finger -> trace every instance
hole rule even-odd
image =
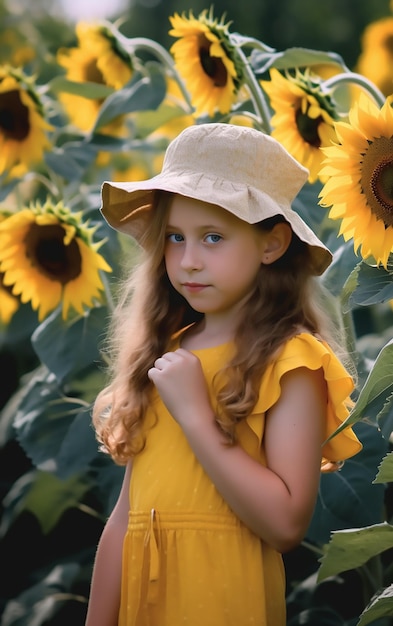
[[[163,354],[161,358],[165,359],[167,361],[172,362],[177,360],[177,351],[173,352],[168,352]]]
[[[155,360],[154,365],[155,368],[159,370],[162,370],[168,362],[168,359],[165,358],[165,355]]]
[[[153,367],[149,369],[147,373],[148,378],[149,378],[154,384],[157,373],[158,370],[154,367]]]

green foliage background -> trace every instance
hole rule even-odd
[[[0,535],[0,612],[2,626],[60,626],[71,623],[83,625],[95,548],[104,524],[117,496],[123,471],[98,451],[90,421],[90,404],[103,379],[99,349],[107,321],[107,309],[99,307],[65,326],[55,311],[37,328],[35,315],[18,312],[9,327],[0,333],[1,384],[0,389],[0,497],[2,501]],[[343,296],[344,315],[352,318],[357,345],[364,360],[358,364],[363,390],[357,407],[368,409],[372,424],[357,420],[361,415],[353,414],[354,427],[364,444],[364,451],[346,463],[342,471],[322,476],[318,503],[305,542],[285,557],[288,583],[287,595],[288,625],[349,626],[371,623],[387,626],[392,616],[392,525],[393,505],[391,464],[380,461],[390,449],[387,441],[393,429],[393,416],[387,399],[393,394],[392,346],[393,313],[384,301],[393,297],[390,273],[364,266],[350,274],[356,262],[350,247],[344,247],[323,280],[333,296]],[[360,36],[366,24],[389,13],[389,0],[328,0],[319,3],[314,0],[227,0],[213,3],[216,17],[224,13],[233,23],[232,31],[252,36],[280,50],[295,46],[337,52],[352,69],[360,50]],[[35,0],[33,16],[28,2],[18,1],[0,7],[0,18],[12,15],[42,57],[42,71],[38,79],[42,84],[53,77],[52,53],[62,45],[73,45],[75,38],[73,23],[60,14],[60,3]],[[188,2],[169,0],[153,4],[134,2],[122,12],[122,32],[129,37],[150,37],[168,49],[173,40],[167,35],[170,15],[192,9],[195,15],[207,7],[202,1]],[[100,236],[109,238],[105,246],[105,258],[116,264],[120,251],[117,237],[102,223]],[[375,592],[386,589],[379,603],[359,622],[359,617]],[[98,193],[91,193],[86,203],[94,216],[100,204]],[[65,172],[66,162],[53,156],[51,166]],[[87,151],[78,163],[82,171],[93,156]],[[309,215],[307,219],[320,229],[322,217]],[[371,361],[378,360],[377,375],[369,375]],[[332,239],[330,246],[339,250],[340,242]],[[352,275],[344,290],[343,276]],[[136,109],[143,108],[139,99],[135,100]],[[333,530],[333,540],[327,548]]]

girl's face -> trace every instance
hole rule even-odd
[[[263,260],[268,234],[245,222],[218,206],[189,198],[175,195],[170,204],[166,234],[165,263],[169,279],[173,286],[188,302],[193,309],[208,316],[218,316],[223,319],[228,317],[234,319],[243,302],[254,288],[257,275]]]

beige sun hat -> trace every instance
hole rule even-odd
[[[307,179],[309,172],[292,157],[279,142],[270,136],[251,128],[219,123],[210,123],[191,126],[182,131],[168,146],[161,173],[145,181],[119,183],[105,181],[102,187],[102,213],[109,225],[139,241],[145,230],[148,214],[154,206],[156,191],[167,191],[220,206],[251,225],[276,215],[282,215],[299,238],[310,246],[316,274],[320,276],[332,261],[332,254],[303,220],[292,208],[291,204]]]

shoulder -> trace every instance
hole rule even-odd
[[[327,372],[333,369],[343,375],[349,376],[347,371],[328,343],[320,337],[307,332],[302,332],[292,337],[284,343],[271,363],[270,367],[279,371],[284,367],[284,371],[298,367],[306,367],[312,370],[322,368]]]
[[[259,399],[255,408],[255,412],[265,412],[276,402],[280,396],[283,376],[300,368],[304,368],[314,371],[322,369],[323,377],[328,385],[329,391],[342,401],[346,399],[352,392],[354,387],[353,379],[328,344],[323,340],[308,332],[301,332],[286,341],[279,350],[266,369],[261,381]]]

